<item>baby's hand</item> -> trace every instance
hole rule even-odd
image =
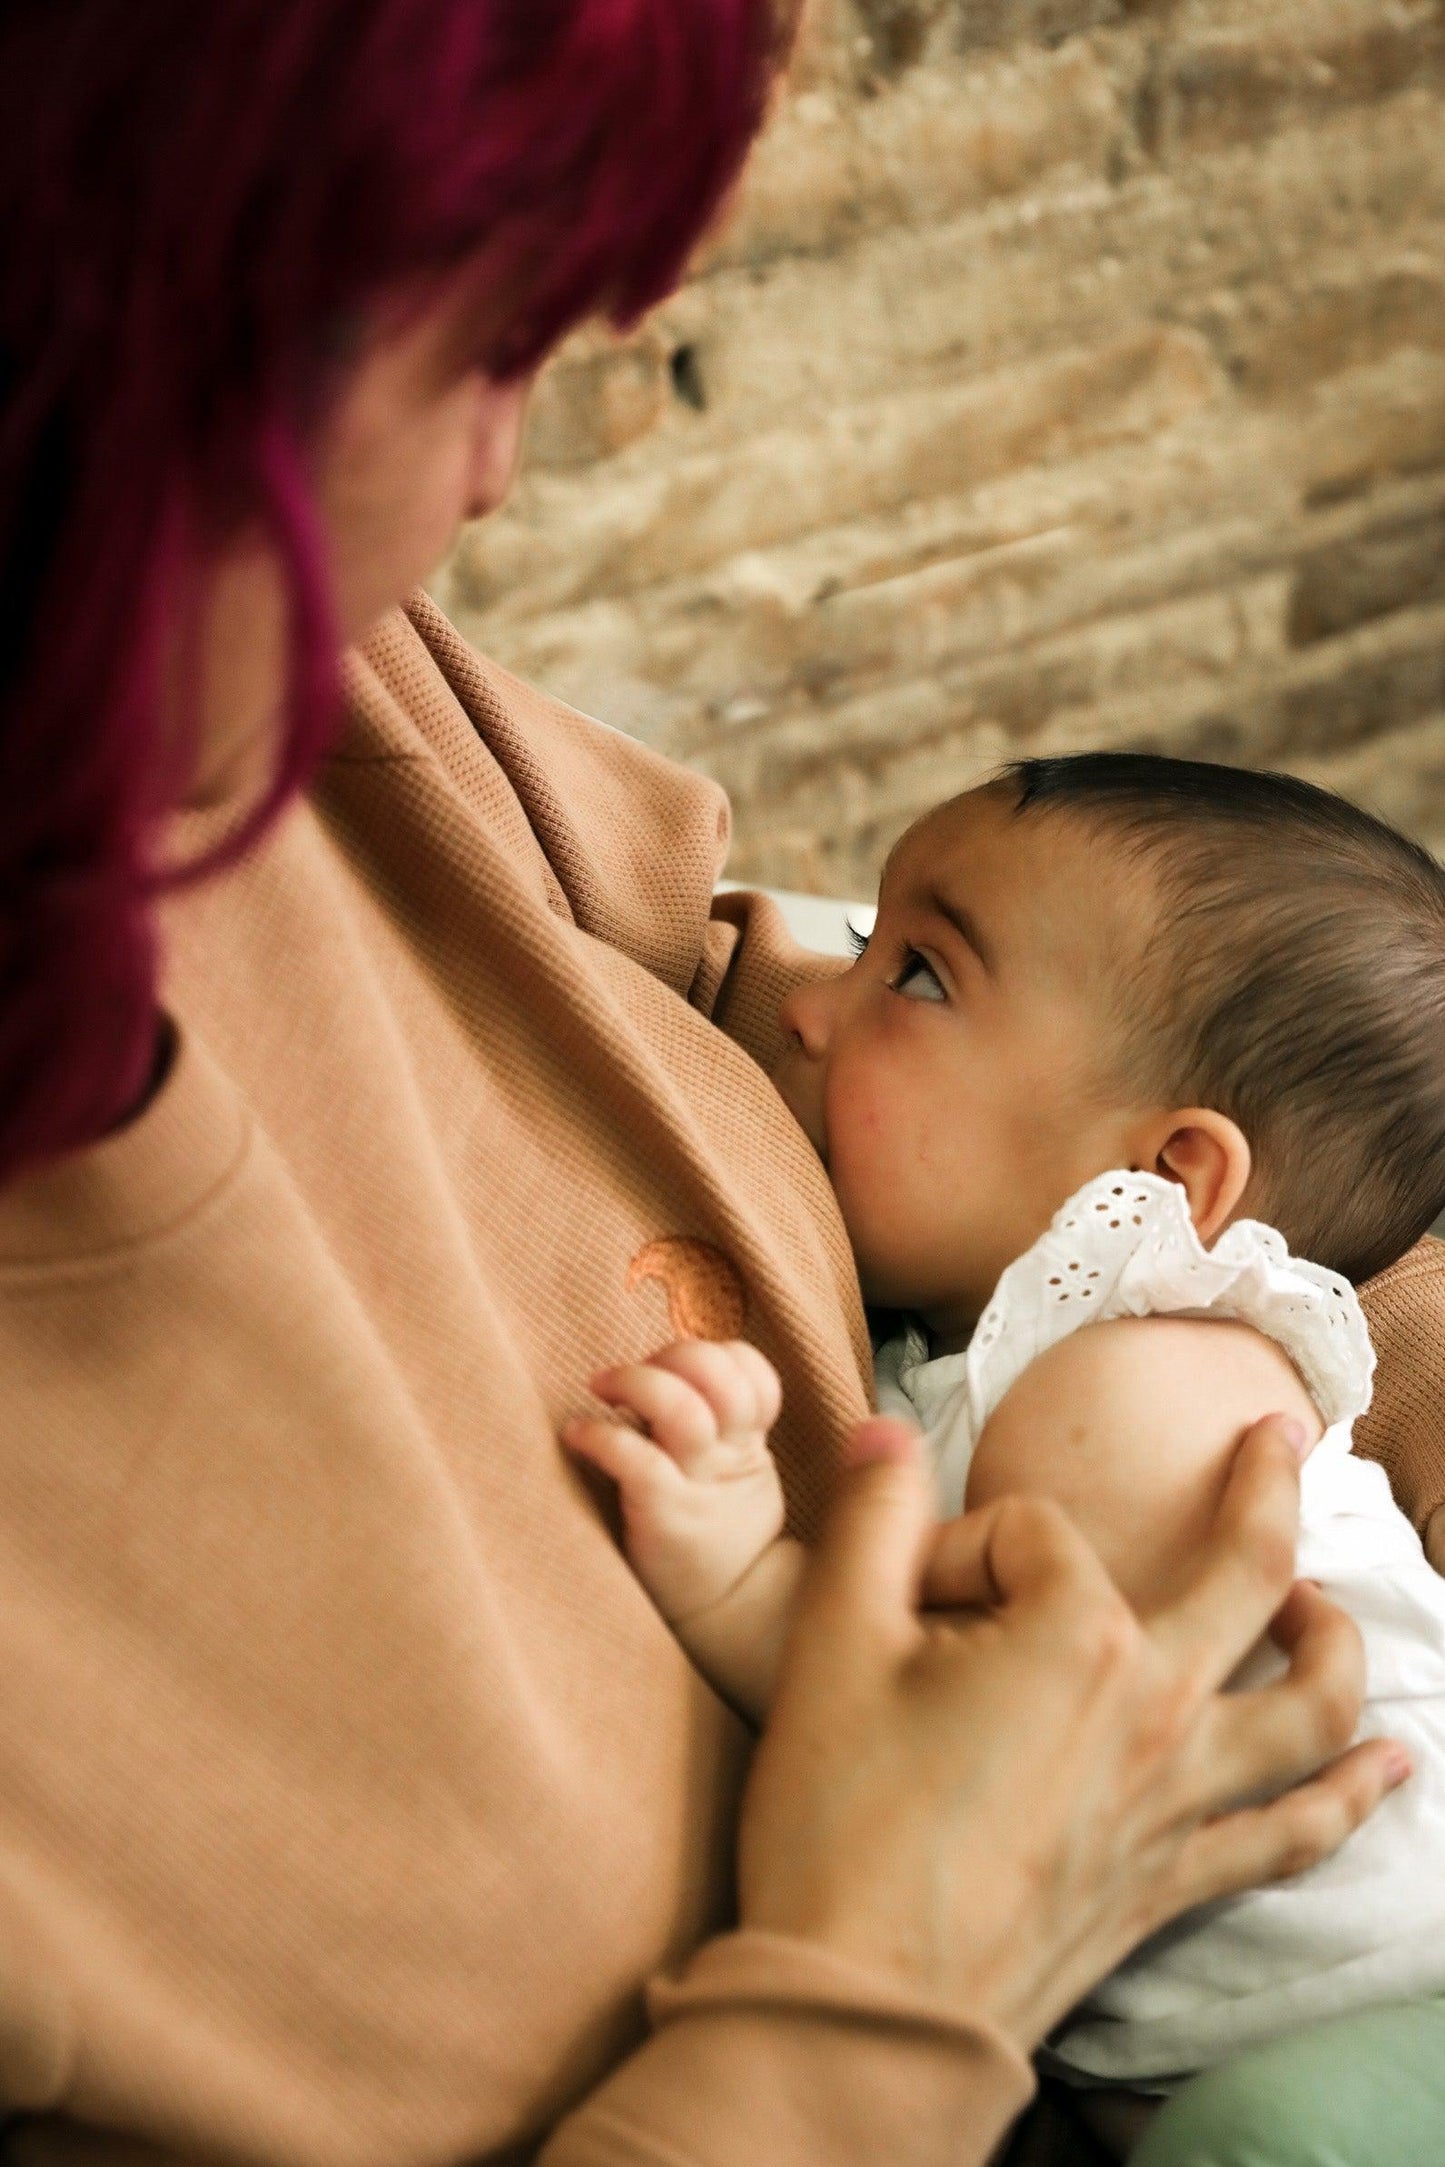
[[[621,1421],[582,1416],[563,1426],[563,1442],[612,1477],[620,1490],[627,1554],[633,1567],[669,1624],[681,1626],[728,1595],[783,1529],[784,1502],[778,1473],[766,1440],[781,1408],[781,1386],[771,1363],[751,1344],[683,1341],[661,1351],[645,1364],[624,1365],[600,1373],[590,1381],[593,1394],[646,1425],[646,1433]]]

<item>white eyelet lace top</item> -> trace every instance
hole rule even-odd
[[[1164,1314],[1242,1320],[1278,1342],[1296,1365],[1328,1429],[1303,1468],[1298,1568],[1353,1614],[1365,1640],[1369,1697],[1358,1735],[1401,1738],[1411,1749],[1417,1772],[1334,1857],[1293,1881],[1207,1907],[1157,1936],[1097,1989],[1050,2042],[1051,2066],[1074,2079],[1166,2089],[1170,2080],[1301,2024],[1371,2003],[1445,1991],[1445,1583],[1426,1563],[1416,1533],[1394,1505],[1383,1470],[1351,1453],[1351,1422],[1369,1406],[1374,1358],[1360,1304],[1346,1280],[1290,1253],[1278,1231],[1250,1220],[1230,1226],[1209,1251],[1198,1241],[1181,1187],[1151,1175],[1111,1172],[1090,1183],[1066,1204],[1037,1243],[1004,1272],[965,1352],[932,1359],[922,1332],[912,1325],[877,1352],[879,1406],[919,1421],[929,1439],[941,1512],[960,1512],[978,1436],[1008,1390],[1039,1355],[1091,1321]],[[1253,1658],[1238,1683],[1258,1683],[1283,1666],[1269,1649]]]
[[[1369,1405],[1375,1360],[1363,1314],[1350,1283],[1312,1263],[1293,1258],[1279,1232],[1254,1220],[1235,1223],[1207,1251],[1194,1230],[1183,1188],[1156,1175],[1118,1172],[1101,1175],[1069,1200],[1037,1243],[1004,1272],[965,1352],[933,1359],[916,1325],[880,1349],[877,1360],[880,1404],[920,1420],[933,1445],[941,1511],[961,1511],[969,1465],[983,1426],[1031,1362],[1086,1323],[1147,1315],[1211,1316],[1250,1323],[1282,1346],[1294,1362],[1331,1433],[1329,1458],[1348,1448],[1347,1428]]]

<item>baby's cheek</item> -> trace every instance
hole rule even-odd
[[[838,1185],[845,1184],[859,1198],[886,1191],[896,1176],[899,1132],[897,1105],[890,1106],[887,1086],[869,1070],[851,1080],[846,1072],[830,1076],[826,1109],[830,1168]]]
[[[832,1098],[828,1110],[828,1169],[854,1250],[866,1276],[867,1266],[887,1255],[899,1213],[899,1170],[896,1158],[896,1130],[881,1094],[869,1091],[841,1092]]]

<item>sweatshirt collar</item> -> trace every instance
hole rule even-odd
[[[250,1120],[242,1101],[202,1045],[178,1027],[178,1043],[171,1070],[159,1093],[136,1119],[98,1143],[26,1172],[0,1189],[0,1276],[116,1258],[175,1229],[202,1207],[239,1167],[249,1142]]]

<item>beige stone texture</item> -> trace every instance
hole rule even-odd
[[[916,812],[1021,753],[1105,744],[1284,766],[1357,796],[1445,851],[1445,0],[816,0],[792,77],[732,212],[680,292],[626,339],[589,329],[556,360],[538,392],[522,483],[507,511],[465,533],[436,590],[469,635],[511,667],[721,779],[736,804],[735,876],[836,894],[869,892],[886,849]]]

